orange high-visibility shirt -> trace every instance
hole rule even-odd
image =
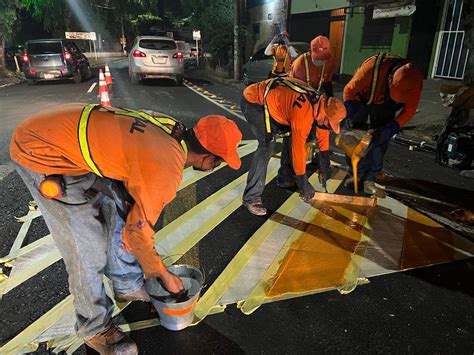
[[[365,60],[356,71],[353,77],[345,87],[343,93],[343,97],[344,101],[349,100],[357,100],[365,102],[369,101],[373,75],[377,57],[378,56],[374,55]],[[388,85],[388,81],[389,71],[393,64],[389,54],[387,54],[380,66],[373,104],[383,104],[390,96]],[[406,102],[396,119],[396,120],[402,128],[415,114],[421,95],[421,86],[416,94],[411,97],[410,101]]]
[[[304,95],[296,92],[286,86],[280,85],[270,90],[267,96],[267,102],[268,108],[271,118],[280,124],[290,126],[292,139],[292,154],[293,168],[296,175],[303,175],[306,171],[306,151],[305,147],[306,141],[314,121],[313,110],[313,106]],[[248,102],[257,104],[263,106],[263,100],[265,88],[270,79],[250,85],[244,91],[243,95]],[[318,146],[321,151],[329,150],[329,130],[317,128],[317,134]],[[294,80],[300,84],[305,84],[303,83]],[[266,119],[262,116],[262,120]]]
[[[145,123],[134,118],[111,113],[102,109],[93,111],[88,123],[87,136],[92,157],[103,176],[112,179],[122,181],[135,202],[127,217],[123,233],[123,241],[127,250],[135,255],[147,278],[161,275],[166,269],[155,249],[153,239],[154,231],[153,227],[166,204],[173,200],[182,177],[186,155],[180,143],[152,123]],[[81,175],[92,172],[81,155],[78,136],[78,123],[84,104],[68,104],[35,114],[18,125],[13,134],[10,146],[11,158],[21,165],[35,172],[45,174]]]
[[[289,73],[291,69],[292,61],[290,54],[286,45],[277,45],[272,47],[272,52],[274,56],[274,62],[272,70],[272,73],[278,75]]]
[[[303,81],[315,89],[318,90],[321,77],[321,71],[323,70],[323,66],[317,66],[312,62],[310,52],[306,52],[298,57],[293,63],[291,69],[290,77]],[[335,71],[335,62],[332,56],[324,65],[324,69],[322,83],[327,83],[332,82],[332,77]],[[305,60],[306,56],[309,72],[306,69]]]

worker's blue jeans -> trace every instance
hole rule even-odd
[[[243,98],[241,99],[241,109],[252,131],[256,137],[258,142],[258,146],[253,156],[251,164],[248,173],[247,184],[244,191],[243,202],[246,203],[261,202],[261,197],[264,190],[268,164],[273,153],[275,144],[274,140],[268,141],[266,133],[263,107],[259,105],[250,103]]]
[[[375,181],[376,176],[381,172],[383,168],[383,164],[384,156],[389,146],[389,142],[381,144],[371,144],[368,149],[367,153],[364,158],[359,161],[358,168],[358,181],[364,181],[366,180],[371,181]],[[352,176],[352,165],[350,159],[347,158],[347,162],[349,166],[349,172]]]
[[[39,185],[46,175],[33,172],[17,164],[16,169],[28,188],[39,208],[64,261],[69,278],[69,290],[74,299],[74,304],[76,315],[76,330],[79,336],[84,337],[92,336],[109,326],[112,318],[113,304],[106,294],[103,282],[104,274],[111,279],[115,292],[126,293],[133,291],[142,286],[143,282],[143,273],[133,255],[126,252],[122,247],[122,230],[124,223],[117,213],[116,202],[121,205],[121,201],[116,201],[100,192],[93,198],[87,198],[84,194],[98,177],[93,174],[88,174],[80,176],[64,176],[66,188],[66,196],[58,200],[44,198],[38,190]]]

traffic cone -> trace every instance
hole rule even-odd
[[[107,85],[112,84],[112,79],[111,72],[110,72],[108,64],[105,64],[105,80],[107,84]]]
[[[101,101],[101,106],[110,107],[111,105],[108,89],[102,69],[99,69],[99,94]]]

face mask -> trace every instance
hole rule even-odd
[[[321,66],[327,61],[323,60],[320,60],[312,58],[312,63],[317,66]]]

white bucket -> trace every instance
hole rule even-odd
[[[173,265],[167,268],[172,273],[180,277],[187,292],[189,298],[182,302],[177,302],[169,292],[165,290],[156,278],[146,280],[145,285],[145,289],[150,296],[151,300],[157,311],[159,316],[161,325],[167,329],[176,331],[181,330],[189,326],[194,321],[194,309],[200,295],[204,280],[203,273],[191,265]]]

